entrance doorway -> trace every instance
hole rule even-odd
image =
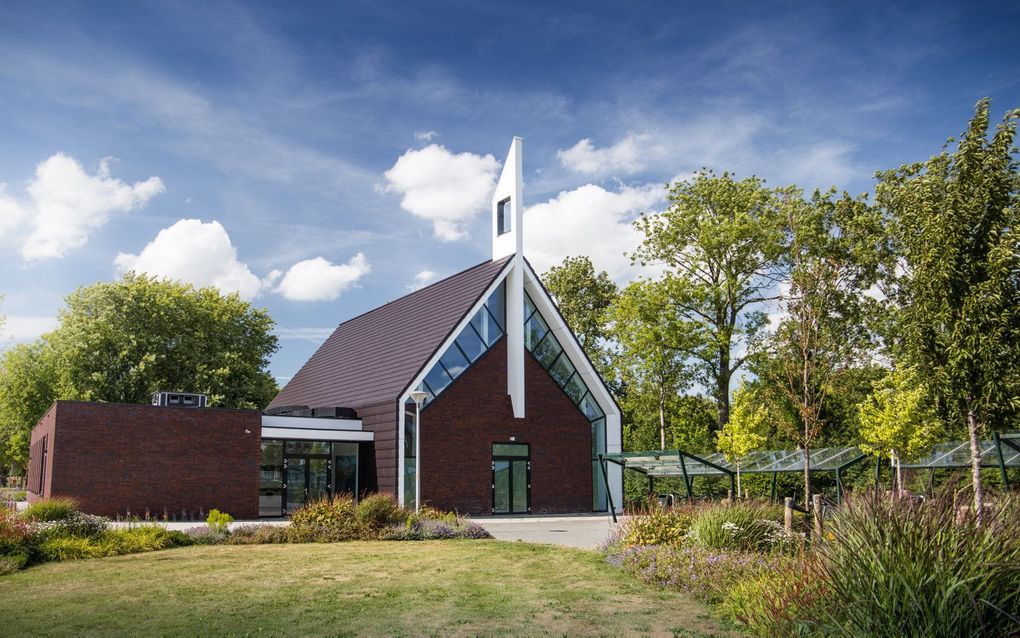
[[[492,466],[492,514],[503,514],[530,513],[531,472],[530,449],[528,444],[516,443],[497,443],[493,445]]]

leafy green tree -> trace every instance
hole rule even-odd
[[[617,287],[606,271],[596,272],[590,259],[585,256],[565,258],[561,265],[553,267],[542,276],[542,281],[555,300],[562,315],[577,337],[582,347],[602,372],[608,371],[607,357],[608,353],[605,343],[608,333],[608,310],[618,294]]]
[[[970,441],[974,504],[978,517],[984,509],[980,469],[979,433],[990,424],[1002,423],[1015,415],[1020,407],[1020,199],[1020,180],[1014,143],[1019,110],[1009,111],[990,136],[990,100],[984,99],[977,103],[975,116],[954,150],[945,149],[930,159],[878,174],[877,200],[887,214],[899,254],[896,295],[905,358],[917,368],[948,428],[964,424]]]
[[[788,290],[783,299],[784,315],[771,340],[769,354],[776,363],[769,368],[772,383],[783,392],[795,410],[795,418],[780,422],[803,451],[805,503],[811,502],[810,452],[823,427],[822,414],[827,402],[839,391],[844,377],[870,357],[871,336],[865,318],[874,300],[863,294],[877,278],[878,259],[875,247],[884,237],[878,215],[863,198],[837,197],[833,191],[823,194],[816,191],[810,200],[805,200],[800,190],[792,187],[781,192],[782,207],[786,218],[788,245],[784,258],[788,268]]]
[[[46,411],[55,398],[56,370],[52,349],[42,340],[31,344],[19,344],[3,352],[0,356],[0,464],[10,466],[15,465],[24,467],[27,462],[30,430]]]
[[[876,456],[889,456],[895,468],[898,489],[902,491],[901,461],[913,461],[929,451],[941,432],[941,423],[930,403],[928,390],[913,368],[896,369],[874,385],[874,393],[859,405],[861,449]]]
[[[651,281],[643,280],[631,283],[623,290],[610,310],[611,335],[617,348],[615,360],[627,394],[633,393],[635,402],[639,399],[646,403],[651,399],[658,419],[659,447],[666,450],[667,418],[669,405],[691,385],[692,375],[688,362],[691,352],[700,341],[697,326],[675,312],[676,308],[671,302],[670,281]]]
[[[278,340],[272,332],[274,323],[265,310],[256,309],[235,294],[223,296],[216,288],[202,288],[130,274],[119,281],[99,283],[81,288],[69,295],[59,316],[60,326],[36,343],[6,351],[0,364],[0,429],[4,434],[4,444],[14,459],[24,459],[26,434],[55,399],[132,403],[147,403],[155,391],[194,391],[208,394],[211,406],[260,409],[270,401],[278,389],[267,369],[270,356],[278,349]]]
[[[766,405],[758,401],[749,389],[742,385],[734,394],[732,411],[728,422],[716,434],[716,442],[717,448],[727,460],[736,466],[736,478],[737,496],[742,495],[741,480],[741,462],[753,451],[760,450],[767,440],[768,423],[770,419]]]
[[[766,322],[766,314],[761,311],[761,303],[771,299],[778,277],[783,245],[782,227],[774,196],[761,179],[754,177],[737,180],[727,172],[717,176],[710,171],[700,171],[692,179],[677,181],[669,187],[669,205],[666,211],[644,217],[635,224],[644,234],[643,242],[633,256],[638,262],[663,264],[667,270],[666,278],[672,281],[671,312],[699,325],[701,342],[695,351],[700,379],[710,390],[718,405],[718,428],[729,420],[731,378],[746,360],[746,354],[735,354],[756,338]]]

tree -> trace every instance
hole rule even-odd
[[[916,366],[947,426],[965,423],[970,445],[975,510],[980,520],[984,508],[981,482],[979,433],[991,423],[1001,422],[1015,415],[1020,407],[1020,199],[1020,182],[1014,142],[1019,111],[1009,111],[989,138],[989,99],[977,103],[975,115],[954,151],[944,150],[930,159],[878,174],[877,200],[885,211],[900,255],[896,292],[905,357]]]
[[[928,390],[920,380],[914,368],[902,368],[894,371],[875,384],[873,393],[859,407],[861,450],[880,457],[889,456],[896,470],[896,478],[899,492],[903,490],[901,464],[902,460],[913,461],[929,450],[941,431],[941,424],[928,399]]]
[[[608,334],[608,310],[618,294],[617,287],[606,271],[596,272],[590,259],[585,256],[565,258],[561,265],[553,267],[542,276],[542,281],[555,300],[562,315],[591,359],[604,371],[607,367],[607,351],[604,344]]]
[[[737,496],[742,495],[741,480],[741,463],[748,454],[761,448],[767,440],[769,417],[766,406],[759,402],[745,386],[741,385],[735,393],[733,399],[733,409],[729,420],[723,428],[716,432],[717,448],[727,460],[736,466],[736,478]]]
[[[658,418],[659,441],[660,449],[666,449],[667,417],[669,404],[690,385],[692,376],[688,363],[691,352],[699,342],[696,326],[674,312],[675,308],[669,301],[671,296],[670,282],[641,280],[631,283],[623,290],[610,310],[611,334],[617,348],[616,361],[627,395],[651,399]]]
[[[56,370],[51,349],[43,340],[30,344],[19,344],[3,352],[0,356],[0,464],[26,466],[30,430],[46,411],[55,398]]]
[[[699,325],[702,342],[696,350],[701,380],[709,388],[718,405],[718,427],[725,425],[729,417],[730,385],[733,374],[744,364],[747,355],[735,355],[736,350],[755,338],[767,321],[760,304],[771,299],[782,251],[782,230],[773,195],[757,177],[735,180],[728,172],[718,176],[710,171],[700,171],[692,179],[677,181],[669,187],[669,206],[665,212],[644,217],[636,222],[636,227],[644,233],[644,240],[633,257],[642,264],[657,263],[665,265],[668,279],[673,282],[672,311]]]
[[[874,301],[863,294],[877,278],[878,258],[875,246],[882,241],[883,234],[876,211],[862,198],[852,198],[845,193],[838,199],[833,191],[823,194],[816,191],[810,200],[805,200],[799,189],[790,187],[781,193],[789,244],[784,257],[788,271],[788,291],[783,300],[784,315],[771,340],[771,355],[776,363],[769,367],[772,381],[785,395],[795,410],[795,418],[781,421],[794,441],[801,447],[804,461],[805,504],[811,499],[810,453],[823,425],[822,415],[827,401],[839,390],[842,377],[868,357],[871,338],[865,317]]]
[[[55,399],[134,403],[147,403],[156,390],[194,391],[208,394],[211,407],[261,408],[269,402],[278,389],[267,369],[270,356],[278,349],[278,340],[272,333],[274,323],[265,310],[256,309],[235,294],[224,296],[216,290],[128,274],[121,280],[79,288],[69,296],[59,316],[60,326],[33,344],[9,350],[0,363],[0,426],[6,447],[15,449],[14,458],[28,450],[18,433],[26,434]]]

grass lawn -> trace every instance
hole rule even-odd
[[[725,630],[699,603],[645,584],[604,564],[598,554],[555,547],[493,541],[437,541],[429,542],[359,542],[327,544],[192,547],[104,559],[45,564],[0,579],[0,635],[132,634],[137,635],[345,635],[368,634],[407,635],[620,635],[730,636],[736,633]]]

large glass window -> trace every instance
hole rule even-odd
[[[560,387],[591,423],[593,498],[593,510],[598,511],[605,511],[608,506],[604,479],[597,459],[599,454],[606,454],[606,429],[604,413],[595,400],[575,367],[542,317],[530,296],[525,293],[524,305],[525,315],[525,344],[527,349]]]
[[[416,405],[409,401],[405,407],[404,467],[404,507],[411,509],[416,508],[416,476],[415,439],[417,423],[416,412]]]
[[[297,440],[267,440],[261,441],[259,504],[259,515],[265,517],[277,517],[287,515],[310,501],[327,497],[332,494],[347,493],[358,497],[358,443]]]
[[[428,393],[423,405],[427,405],[496,343],[504,335],[503,326],[505,322],[505,285],[501,283],[471,318],[468,323],[456,337],[454,341],[440,357],[439,361],[428,371],[423,382],[417,389]]]

